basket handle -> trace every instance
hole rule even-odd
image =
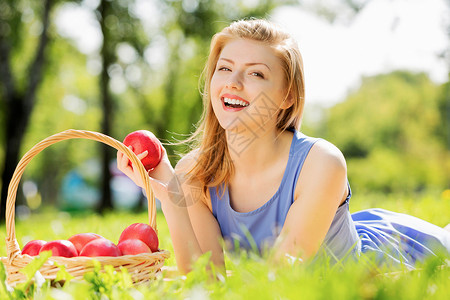
[[[130,160],[134,166],[137,166],[139,173],[144,183],[145,191],[148,202],[149,224],[156,230],[156,207],[154,195],[150,185],[148,174],[138,157],[127,147],[121,142],[115,139],[101,133],[91,131],[71,129],[55,134],[46,138],[32,147],[22,158],[19,162],[16,168],[9,185],[6,206],[6,228],[7,234],[6,241],[8,261],[12,261],[20,252],[20,248],[16,239],[15,230],[15,202],[19,183],[22,176],[27,165],[32,159],[35,156],[47,147],[60,141],[69,139],[82,138],[98,141],[108,145],[124,153]]]

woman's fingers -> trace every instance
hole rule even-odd
[[[136,178],[134,173],[135,173],[132,167],[129,163],[130,161],[126,155],[123,152],[119,151],[117,153],[117,165],[118,169],[132,179]],[[127,147],[131,150],[132,150],[132,147],[131,146]]]
[[[123,171],[126,167],[128,163],[128,159],[125,159],[125,154],[120,151],[118,151],[117,154],[117,165],[119,169],[119,170]]]
[[[123,152],[119,151],[117,153],[117,158],[118,166],[120,170],[124,170],[128,167],[130,160]],[[146,149],[145,151],[141,153],[136,155],[137,156],[140,161],[148,155],[148,151]],[[133,147],[131,145],[127,147],[132,151],[133,151]]]
[[[117,153],[117,168],[121,171],[131,179],[135,182],[135,184],[141,187],[144,187],[144,181],[142,178],[138,168],[134,167],[132,163],[130,165],[130,159],[123,152],[119,151]],[[167,198],[167,185],[160,181],[153,178],[149,176],[151,180],[150,181],[153,190],[154,190],[155,194],[162,198]],[[149,152],[147,150],[136,155],[139,160],[141,160],[147,156]],[[133,150],[133,146],[127,146],[132,152]],[[167,159],[167,155],[164,150],[165,159]]]
[[[146,149],[145,151],[139,154],[137,154],[137,157],[141,160],[147,156],[148,155],[148,151]]]

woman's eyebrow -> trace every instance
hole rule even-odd
[[[270,70],[271,70],[269,66],[267,64],[260,62],[252,62],[244,64],[247,66],[260,65],[262,65],[266,67]],[[230,63],[234,64],[234,61],[230,59],[221,57],[221,58],[218,59],[220,60],[224,60]]]

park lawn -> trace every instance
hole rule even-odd
[[[43,286],[13,291],[14,298],[27,297],[38,299],[122,299],[151,299],[155,298],[172,299],[365,299],[447,299],[450,294],[450,261],[446,262],[431,260],[415,271],[380,269],[366,259],[353,264],[331,266],[325,263],[317,264],[274,264],[254,255],[241,253],[236,255],[226,254],[228,276],[212,280],[206,267],[207,255],[199,259],[193,271],[185,276],[170,272],[150,283],[136,286],[131,285],[123,274],[115,273],[96,273],[91,276],[89,281],[77,282],[69,281],[62,287],[51,286],[47,281]],[[73,234],[83,232],[96,232],[117,243],[121,231],[128,225],[137,222],[149,222],[147,213],[113,212],[100,216],[92,213],[72,214],[56,211],[48,208],[39,213],[33,213],[26,219],[17,219],[15,223],[17,239],[21,247],[30,239],[66,239]],[[373,207],[380,207],[417,216],[441,226],[450,222],[450,199],[431,193],[419,197],[367,195],[363,197],[353,197],[351,205],[352,211]],[[158,213],[157,222],[161,248],[170,251],[173,255],[164,264],[172,268],[175,264],[171,243],[166,223],[162,214]],[[8,294],[0,287],[0,299],[7,299]],[[3,225],[0,229],[0,237],[3,242],[6,232]],[[6,256],[6,250],[3,243],[0,252],[1,256]]]

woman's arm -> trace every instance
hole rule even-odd
[[[304,164],[296,186],[294,202],[290,208],[280,235],[277,241],[278,245],[275,255],[277,257],[283,257],[287,254],[305,259],[312,257],[316,254],[328,231],[339,205],[346,197],[348,192],[346,166],[345,160],[341,152],[333,145],[323,140],[319,140],[311,149]]]
[[[209,208],[210,204],[209,192],[207,193],[208,197],[206,199],[202,194],[202,187],[200,183],[195,181],[189,181],[186,176],[195,160],[195,152],[191,152],[180,160],[177,165],[175,170],[182,187],[184,198],[186,202],[171,202],[171,206],[175,205],[177,210],[182,210],[185,206],[187,209],[192,228],[202,253],[211,252],[211,261],[222,273],[224,270],[224,257],[221,243],[222,239],[220,228],[217,221]],[[180,228],[180,235],[185,235],[184,228]],[[178,239],[175,236],[171,240]]]
[[[172,168],[164,148],[163,158],[159,165],[153,170],[149,172],[150,178],[150,183],[155,195],[161,201],[161,207],[167,222],[173,245],[178,268],[181,272],[186,273],[190,271],[193,263],[198,257],[207,251],[212,251],[212,255],[211,259],[214,264],[221,268],[223,267],[223,254],[219,240],[221,236],[217,222],[204,202],[200,198],[201,194],[192,193],[192,188],[198,186],[198,183],[186,182],[184,174],[192,159],[189,155],[179,161],[175,170]],[[120,152],[117,153],[117,162],[118,168],[134,181],[137,185],[142,187],[143,184],[137,171],[128,165],[128,158]],[[147,155],[146,151],[137,156],[141,159]]]

